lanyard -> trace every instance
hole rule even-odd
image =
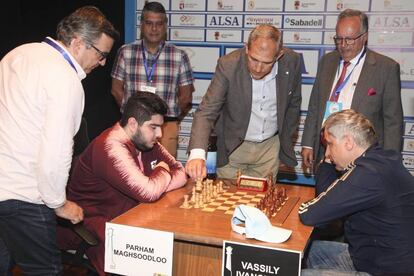
[[[364,48],[364,50],[359,58],[357,62],[351,71],[345,79],[337,88],[334,92],[335,94],[335,98],[338,99],[342,89],[346,85],[350,78],[355,68],[356,67],[357,67],[361,60],[365,55],[366,51],[366,48]]]
[[[57,44],[52,40],[48,38],[45,38],[44,41],[45,42],[54,48],[62,54],[62,55],[65,59],[71,66],[76,72],[77,72],[76,68],[69,56],[67,52],[65,51]]]
[[[162,44],[162,45],[157,52],[156,56],[152,64],[151,69],[148,73],[148,64],[145,53],[146,50],[142,39],[142,46],[143,50],[142,52],[144,64],[145,71],[147,79],[147,81],[151,83],[153,78],[154,70],[155,67],[162,50],[165,44]]]

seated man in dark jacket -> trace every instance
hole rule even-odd
[[[376,142],[376,136],[372,125],[363,115],[351,110],[346,110],[332,114],[324,124],[324,138],[326,145],[325,161],[321,164],[320,173],[317,177],[318,185],[324,186],[324,192],[314,199],[302,204],[299,210],[300,218],[304,224],[317,226],[342,217],[345,222],[345,237],[349,244],[327,241],[314,241],[311,245],[307,262],[308,269],[303,270],[302,275],[322,275],[329,269],[328,273],[336,272],[349,273],[364,272],[375,275],[385,274],[414,275],[414,236],[412,232],[414,228],[414,178],[403,165],[400,153],[390,150],[382,150]],[[342,172],[342,176],[338,178],[337,170]],[[357,275],[368,275],[361,273]]]

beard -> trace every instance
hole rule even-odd
[[[153,145],[149,146],[148,143],[145,142],[144,138],[139,129],[137,129],[137,130],[131,138],[132,142],[139,151],[143,152],[150,151],[153,147]]]

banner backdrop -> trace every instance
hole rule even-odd
[[[236,49],[243,47],[252,28],[259,24],[271,24],[281,29],[283,33],[284,44],[302,55],[303,62],[302,73],[302,93],[301,120],[297,137],[291,142],[295,144],[295,151],[300,164],[295,168],[281,167],[280,181],[313,185],[314,181],[313,177],[303,173],[300,152],[300,143],[310,95],[317,70],[318,60],[326,53],[335,49],[333,39],[337,17],[342,10],[349,8],[363,10],[369,17],[369,32],[368,47],[398,61],[401,67],[402,94],[405,125],[403,156],[405,165],[414,176],[414,46],[413,42],[414,20],[414,1],[410,0],[159,0],[164,6],[168,15],[168,40],[188,52],[196,78],[195,85],[196,90],[193,96],[193,108],[181,124],[179,142],[178,159],[184,163],[187,158],[186,152],[191,129],[192,116],[207,88],[214,72],[218,58]],[[126,0],[125,30],[126,44],[139,38],[140,34],[139,26],[144,0]]]

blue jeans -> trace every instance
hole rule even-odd
[[[307,269],[302,269],[301,274],[303,276],[332,276],[336,275],[341,276],[353,275],[364,276],[369,276],[370,274],[363,272],[358,272],[354,266],[348,250],[348,244],[339,242],[316,240],[314,240],[311,245],[306,263]]]
[[[0,254],[6,256],[10,256],[12,261],[20,267],[24,275],[62,275],[62,269],[60,251],[57,246],[56,239],[56,218],[55,211],[42,204],[34,204],[17,200],[7,200],[0,202],[0,238],[4,243],[2,247],[0,243]],[[0,265],[7,266],[10,262],[2,260]],[[6,271],[10,268],[2,267],[0,271]]]

